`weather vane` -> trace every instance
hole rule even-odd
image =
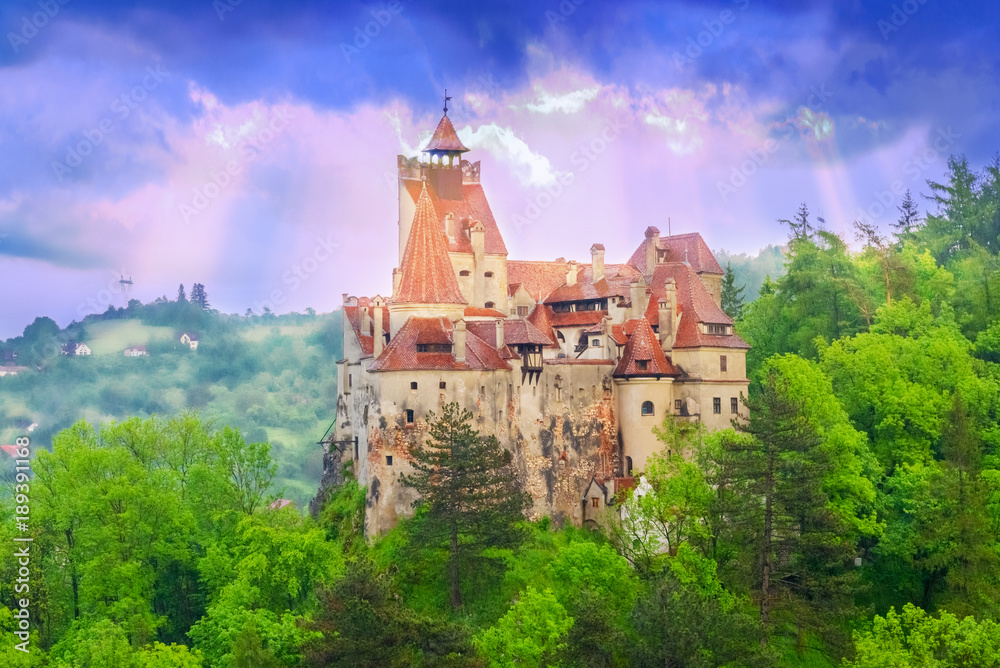
[[[443,110],[445,115],[447,115],[448,109],[448,101],[452,99],[452,97],[448,96],[447,93],[447,89],[445,89],[444,105],[444,109]]]

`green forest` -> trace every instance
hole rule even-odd
[[[925,213],[909,194],[890,230],[857,220],[850,240],[816,226],[806,203],[789,215],[783,274],[766,278],[753,296],[732,268],[724,283],[723,304],[750,345],[748,420],[716,434],[670,417],[655,432],[664,445],[642,473],[644,482],[620,496],[598,531],[527,521],[511,456],[453,403],[429,418],[430,439],[412,452],[415,466],[403,482],[423,494],[413,516],[382,537],[364,538],[365,493],[345,466],[342,486],[325,491],[315,517],[273,505],[280,463],[261,436],[184,410],[168,417],[147,417],[148,406],[130,407],[137,417],[77,423],[56,433],[51,451],[37,447],[30,484],[30,591],[15,592],[19,566],[6,550],[0,580],[1,665],[88,668],[245,668],[347,666],[605,667],[838,666],[843,668],[1000,667],[1000,158],[978,170],[953,156],[943,183],[928,182]],[[16,650],[21,597],[28,597],[31,653]],[[23,534],[7,521],[0,526],[0,544]],[[17,498],[4,501],[6,517],[14,516]],[[227,382],[208,373],[203,383]]]
[[[196,410],[207,423],[238,427],[248,440],[269,442],[278,465],[275,487],[302,509],[315,494],[322,472],[322,448],[317,444],[336,413],[336,362],[342,355],[341,314],[225,315],[192,298],[188,300],[181,285],[177,299],[160,298],[146,305],[132,299],[127,308],[109,307],[105,313],[90,316],[61,330],[50,318],[40,317],[25,328],[23,335],[0,343],[0,351],[28,370],[17,375],[0,377],[0,442],[12,443],[30,427],[32,441],[49,444],[57,433],[82,419],[94,424],[136,416],[170,416]],[[89,357],[60,355],[63,343],[84,342],[94,351]],[[181,332],[196,332],[200,339],[196,351],[179,341]],[[147,356],[124,357],[124,348],[145,345]],[[204,287],[196,284],[205,301]]]

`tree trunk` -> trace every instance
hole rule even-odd
[[[762,645],[767,645],[767,627],[769,620],[770,605],[769,607],[771,565],[772,520],[773,472],[773,468],[769,466],[767,482],[767,492],[765,498],[765,511],[763,544],[762,577],[760,612],[760,617],[763,629],[761,640]]]
[[[453,525],[451,530],[450,561],[449,567],[450,573],[451,593],[450,595],[452,608],[458,608],[462,606],[460,590],[460,585],[458,555],[458,536],[457,525]]]

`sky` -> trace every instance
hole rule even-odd
[[[482,182],[513,259],[588,259],[591,243],[604,243],[608,262],[625,262],[651,224],[666,233],[700,232],[713,249],[752,253],[788,238],[778,219],[791,217],[801,202],[849,239],[853,220],[863,218],[889,229],[904,189],[912,189],[922,210],[933,212],[925,180],[943,180],[949,156],[962,154],[979,170],[1000,151],[1000,7],[992,1],[813,2],[809,0],[689,2],[549,0],[491,2],[188,0],[168,2],[4,1],[0,5],[0,293],[0,339],[18,335],[37,315],[48,315],[62,326],[121,302],[120,277],[133,279],[132,297],[147,302],[202,282],[213,307],[225,312],[335,310],[345,294],[388,296],[397,255],[396,155],[417,156],[440,118],[447,88],[451,117],[473,160],[482,162]]]

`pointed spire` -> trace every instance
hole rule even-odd
[[[428,144],[422,152],[459,153],[467,152],[471,150],[464,146],[458,136],[458,134],[446,113],[441,119]]]
[[[393,300],[398,303],[440,304],[465,304],[466,300],[462,296],[448,252],[447,240],[440,224],[432,201],[427,189],[425,180],[418,201],[400,267],[401,276],[399,289]]]
[[[614,377],[642,377],[679,376],[680,372],[666,357],[648,320],[643,316],[636,320],[636,326],[625,347],[618,365],[613,373]]]

